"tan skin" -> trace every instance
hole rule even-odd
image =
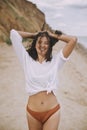
[[[58,101],[53,93],[54,92],[52,92],[48,94],[47,93],[46,91],[43,91],[29,97],[28,104],[29,108],[35,111],[41,112],[49,110],[52,108],[54,108],[58,103]],[[58,130],[59,123],[60,119],[60,110],[59,110],[49,118],[43,125],[37,120],[28,113],[27,114],[27,118],[28,122],[29,130]],[[48,32],[50,36],[52,36],[59,39],[60,40],[65,42],[66,43],[67,43],[63,49],[63,54],[66,59],[69,55],[70,55],[74,48],[76,44],[77,39],[75,38],[77,37],[74,37],[62,34],[63,35],[59,36],[50,32]],[[41,63],[45,60],[45,56],[49,47],[49,43],[47,38],[45,37],[39,38],[41,37],[39,37],[36,44],[36,49],[38,54],[38,58],[37,61]],[[32,37],[37,34],[22,32],[18,31],[19,33],[23,38],[28,37]]]
[[[49,47],[49,43],[47,38],[45,37],[39,38],[41,37],[39,37],[36,44],[36,50],[38,55],[38,59],[37,60],[41,63],[44,61],[46,56],[45,56],[47,52]]]

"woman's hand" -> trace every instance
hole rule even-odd
[[[47,31],[48,35],[51,37],[58,39],[58,35],[49,31]]]

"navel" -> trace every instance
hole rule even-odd
[[[43,100],[42,102],[41,100],[41,104],[44,104]]]

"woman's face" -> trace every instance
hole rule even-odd
[[[39,56],[40,55],[42,56],[45,57],[47,52],[49,48],[49,39],[48,41],[47,37],[43,36],[44,37],[39,37],[36,43],[36,50]]]

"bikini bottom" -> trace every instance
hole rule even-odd
[[[43,124],[56,112],[60,109],[60,104],[58,104],[58,105],[51,109],[47,111],[43,112],[38,112],[31,110],[28,106],[27,104],[27,109],[26,107],[28,114],[29,112],[32,116]]]

